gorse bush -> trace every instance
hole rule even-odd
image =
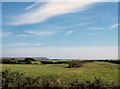
[[[2,61],[3,64],[18,64],[19,60],[14,58],[3,58]]]
[[[68,67],[66,68],[75,68],[82,67],[83,66],[83,62],[77,61],[73,61],[68,63]]]
[[[22,73],[18,72],[13,72],[9,70],[6,70],[2,72],[2,89],[119,89],[120,87],[116,84],[113,82],[104,82],[101,78],[97,77],[96,77],[94,81],[90,81],[82,80],[84,79],[80,77],[80,78],[73,79],[72,81],[67,81],[59,79],[46,79],[38,77],[35,78],[26,76]]]

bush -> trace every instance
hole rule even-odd
[[[37,62],[39,61],[33,58],[26,58],[23,60],[19,60],[19,64],[33,64],[35,61],[35,64],[40,64],[40,62]]]
[[[2,72],[2,89],[120,89],[120,86],[116,84],[115,83],[110,81],[111,82],[104,82],[100,77],[96,77],[94,81],[89,81],[83,80],[82,76],[81,78],[78,78],[71,80],[73,81],[68,81],[57,79],[46,79],[38,77],[35,78],[26,76],[22,73],[18,72],[13,72],[9,70],[6,70]]]
[[[73,61],[68,63],[68,67],[66,68],[76,68],[84,66],[83,65],[83,63],[79,61]]]
[[[110,63],[119,64],[120,64],[120,60],[109,60]]]
[[[15,58],[3,58],[2,61],[3,64],[18,64],[18,62],[19,60]]]

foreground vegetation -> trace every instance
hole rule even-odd
[[[71,81],[69,81],[58,79],[46,79],[38,77],[34,78],[29,76],[25,76],[23,73],[19,72],[11,72],[10,70],[6,70],[2,72],[2,89],[16,89],[14,88],[19,89],[119,89],[120,87],[119,85],[111,81],[107,82],[106,82],[99,77],[95,77],[94,81],[88,81],[87,79],[87,81],[82,78],[83,77],[76,78]]]

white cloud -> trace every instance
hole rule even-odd
[[[113,24],[109,26],[103,27],[91,27],[87,29],[89,30],[111,30],[118,29],[118,25],[120,24],[117,23],[115,24]]]
[[[8,48],[3,50],[3,56],[20,56],[22,57],[27,56],[31,57],[29,56],[33,57],[38,56],[42,56],[50,58],[73,58],[88,59],[100,59],[111,58],[109,59],[116,58],[117,60],[118,56],[118,47],[110,47],[106,46],[108,47],[65,47],[67,48],[62,47],[58,48],[58,47],[38,47],[30,48],[32,47],[27,48],[29,47],[25,48]]]
[[[26,34],[20,34],[15,36],[19,37],[28,37],[28,35]]]
[[[21,42],[23,43],[18,43],[12,44],[2,45],[5,46],[40,46],[42,44],[36,43],[32,43],[34,44],[29,43]]]
[[[26,31],[25,32],[25,33],[30,34],[36,36],[47,36],[52,35],[56,33],[56,31],[38,31],[32,30],[28,30]]]
[[[109,25],[109,30],[119,29],[118,28],[118,24],[114,24],[110,26]]]
[[[112,25],[105,27],[91,27],[87,29],[89,30],[94,31],[97,30],[95,31],[99,30],[97,31],[102,30],[117,30],[118,28],[118,24],[112,24]],[[102,34],[102,32],[90,32],[88,33],[87,34],[87,35],[92,36],[97,36]]]
[[[36,10],[22,14],[23,15],[17,16],[15,17],[13,23],[12,21],[11,25],[19,25],[30,24],[39,23],[44,21],[50,18],[51,17],[64,14],[69,13],[78,12],[76,11],[81,11],[87,8],[89,4],[90,5],[94,3],[92,2],[73,2],[75,3],[69,2],[49,2],[43,5],[38,7]]]
[[[64,35],[67,36],[71,35],[73,31],[71,30],[69,31]]]
[[[25,10],[27,10],[31,9],[39,4],[41,2],[35,2],[35,3],[25,8]]]
[[[102,30],[106,28],[103,27],[90,27],[92,28],[88,28],[88,30]]]
[[[16,35],[16,37],[28,37],[28,35],[26,34],[18,34],[20,35]]]

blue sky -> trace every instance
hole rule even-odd
[[[2,13],[3,19],[2,18],[3,26],[2,34],[3,42],[3,56],[43,56],[51,58],[93,58],[91,59],[100,58],[117,58],[117,54],[118,32],[118,28],[117,30],[118,24],[118,3],[116,2],[95,2],[97,3],[90,2],[68,3],[55,3],[41,2],[37,3],[31,2],[4,2],[2,5],[2,9],[3,9]]]

